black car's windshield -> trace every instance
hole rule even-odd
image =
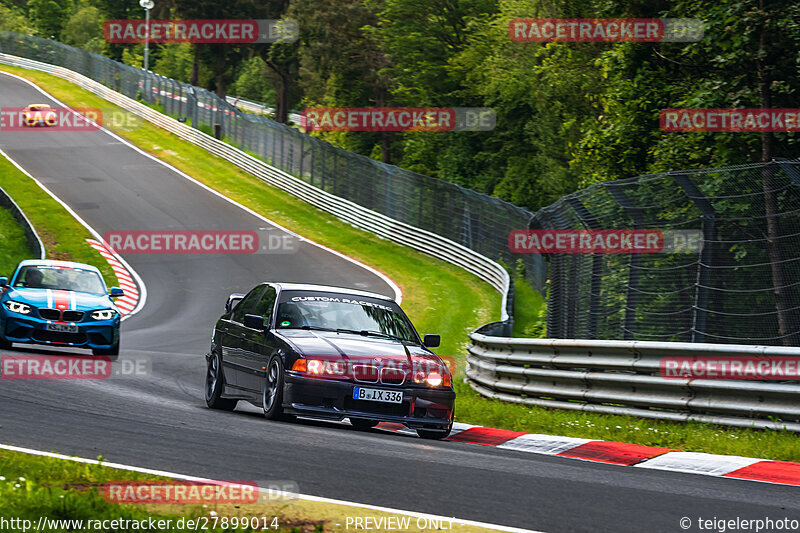
[[[96,294],[106,294],[106,289],[99,275],[93,271],[64,267],[37,265],[21,267],[14,281],[14,288],[36,288],[75,291]]]
[[[305,294],[286,297],[279,305],[276,323],[277,329],[306,329],[331,331],[341,333],[349,333],[411,341],[415,341],[412,329],[405,318],[386,303],[370,299],[340,295],[314,295]]]

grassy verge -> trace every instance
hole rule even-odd
[[[115,129],[117,133],[204,183],[280,224],[320,243],[347,254],[386,273],[404,290],[404,307],[421,332],[440,332],[444,339],[440,354],[455,355],[462,376],[467,334],[473,327],[497,319],[500,297],[489,286],[458,268],[425,255],[380,239],[371,234],[356,229],[266,184],[229,163],[148,123],[143,123],[139,128]],[[796,444],[797,436],[791,433],[725,428],[701,424],[681,424],[624,417],[548,410],[484,399],[460,380],[455,380],[458,396],[456,420],[467,423],[525,431],[673,447],[684,450],[800,461],[800,448]],[[70,83],[47,74],[3,66],[2,70],[9,71],[29,79],[69,105],[113,108],[111,104]],[[521,283],[518,287],[518,306],[534,305],[537,297],[533,290]],[[526,329],[540,320],[532,315],[519,321],[520,327]]]
[[[31,222],[42,240],[49,259],[69,260],[93,265],[100,269],[109,288],[117,285],[117,278],[106,260],[85,241],[93,236],[67,211],[47,194],[32,180],[18,169],[4,157],[0,156],[0,180],[4,189],[15,201]],[[27,252],[21,257],[16,249],[8,249],[0,243],[0,276],[10,276],[19,259],[36,257],[25,245],[23,235],[23,246]],[[7,234],[0,227],[0,240]]]
[[[19,261],[35,256],[34,252],[30,250],[28,244],[23,228],[19,224],[10,211],[0,207],[0,277],[4,276],[8,277]]]
[[[118,504],[107,501],[103,496],[102,484],[138,481],[165,481],[170,479],[96,465],[5,450],[0,450],[0,516],[7,521],[11,519],[31,520],[32,526],[27,530],[32,532],[41,517],[70,520],[71,524],[49,524],[48,533],[96,531],[155,531],[147,528],[125,527],[112,528],[109,521],[102,528],[92,526],[89,521],[106,520],[164,521],[157,531],[174,532],[195,531],[195,527],[186,527],[186,521],[191,520],[208,525],[203,531],[248,533],[256,531],[329,532],[352,530],[355,519],[391,517],[395,520],[405,518],[400,515],[344,505],[285,499],[276,503],[263,496],[255,503],[157,504]],[[470,527],[444,522],[444,529],[467,532],[486,531],[481,528]],[[242,524],[242,518],[247,518],[249,525],[256,516],[260,527],[266,524],[267,528],[232,527],[231,518],[237,518],[236,524]],[[8,521],[0,525],[3,532],[24,531]],[[415,518],[411,518],[409,531],[420,531]],[[222,518],[227,518],[228,527],[222,527]],[[218,527],[211,528],[216,518]],[[350,518],[350,528],[346,527]]]

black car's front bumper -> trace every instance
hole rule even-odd
[[[448,388],[431,388],[397,387],[375,384],[313,378],[286,373],[283,397],[284,412],[297,415],[338,420],[345,418],[359,418],[401,423],[412,429],[444,429],[449,427],[452,422],[455,392]],[[401,391],[404,399],[399,404],[352,399],[355,386],[387,390]]]

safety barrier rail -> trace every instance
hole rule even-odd
[[[473,389],[487,397],[542,407],[678,421],[694,421],[741,427],[781,429],[800,431],[800,382],[755,381],[661,377],[661,365],[664,358],[687,358],[705,363],[736,357],[745,357],[778,359],[784,357],[800,358],[800,348],[785,347],[666,342],[504,338],[487,335],[492,327],[491,323],[470,334],[472,343],[468,350],[466,374]]]

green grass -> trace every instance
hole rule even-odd
[[[543,296],[532,287],[528,281],[523,277],[517,277],[514,281],[514,307],[513,312],[514,316],[513,337],[523,337],[540,338],[544,336],[545,330],[546,308]]]
[[[388,274],[404,291],[403,307],[422,333],[439,332],[444,340],[439,354],[454,356],[459,366],[458,376],[463,376],[463,365],[469,330],[498,318],[500,296],[486,284],[456,267],[358,230],[263,182],[199,148],[145,122],[139,128],[115,131],[150,153],[166,161],[202,182],[282,225],[318,242],[351,256]],[[529,407],[485,399],[458,378],[455,385],[458,394],[456,419],[461,422],[516,430],[671,447],[682,450],[800,461],[800,448],[794,433],[726,428],[697,423],[683,424],[597,414],[586,414]],[[10,67],[1,67],[29,79],[69,105],[111,108],[111,104],[65,81],[46,74]],[[543,327],[543,306],[540,297],[525,282],[518,282],[516,315],[518,332],[535,332]]]
[[[204,516],[210,528],[198,530],[222,533],[248,533],[262,529],[210,527],[215,512],[218,518],[260,518],[260,523],[270,526],[262,531],[302,533],[347,531],[346,519],[356,517],[397,517],[403,515],[340,504],[325,503],[294,499],[271,501],[262,498],[258,502],[190,504],[118,504],[109,502],[103,497],[102,484],[140,481],[166,481],[171,478],[150,475],[93,464],[4,450],[0,449],[0,520],[19,519],[32,521],[27,531],[35,531],[40,517],[65,520],[83,520],[82,527],[57,527],[50,523],[46,533],[117,531],[147,531],[155,533],[156,529],[131,527],[127,528],[89,527],[88,520],[130,520],[145,521],[172,520],[168,527],[159,527],[156,531],[171,532],[197,531],[197,528],[177,527],[179,519],[194,520]],[[459,525],[456,521],[452,530],[466,533],[489,531],[483,528]],[[0,528],[3,533],[23,530],[3,524]],[[421,532],[412,519],[409,533]]]
[[[117,278],[106,260],[85,241],[93,236],[79,223],[57,202],[48,195],[32,180],[19,170],[5,158],[0,155],[0,182],[5,190],[15,201],[31,222],[42,240],[46,250],[47,258],[80,262],[93,265],[100,269],[108,286],[117,286]],[[22,256],[4,246],[0,246],[0,276],[10,276],[19,259],[38,257],[35,253],[28,251]],[[3,239],[4,231],[0,235],[0,245]]]
[[[18,263],[20,261],[27,258],[36,257],[36,253],[29,249],[28,243],[23,228],[17,221],[9,210],[0,207],[0,277],[8,277]]]

